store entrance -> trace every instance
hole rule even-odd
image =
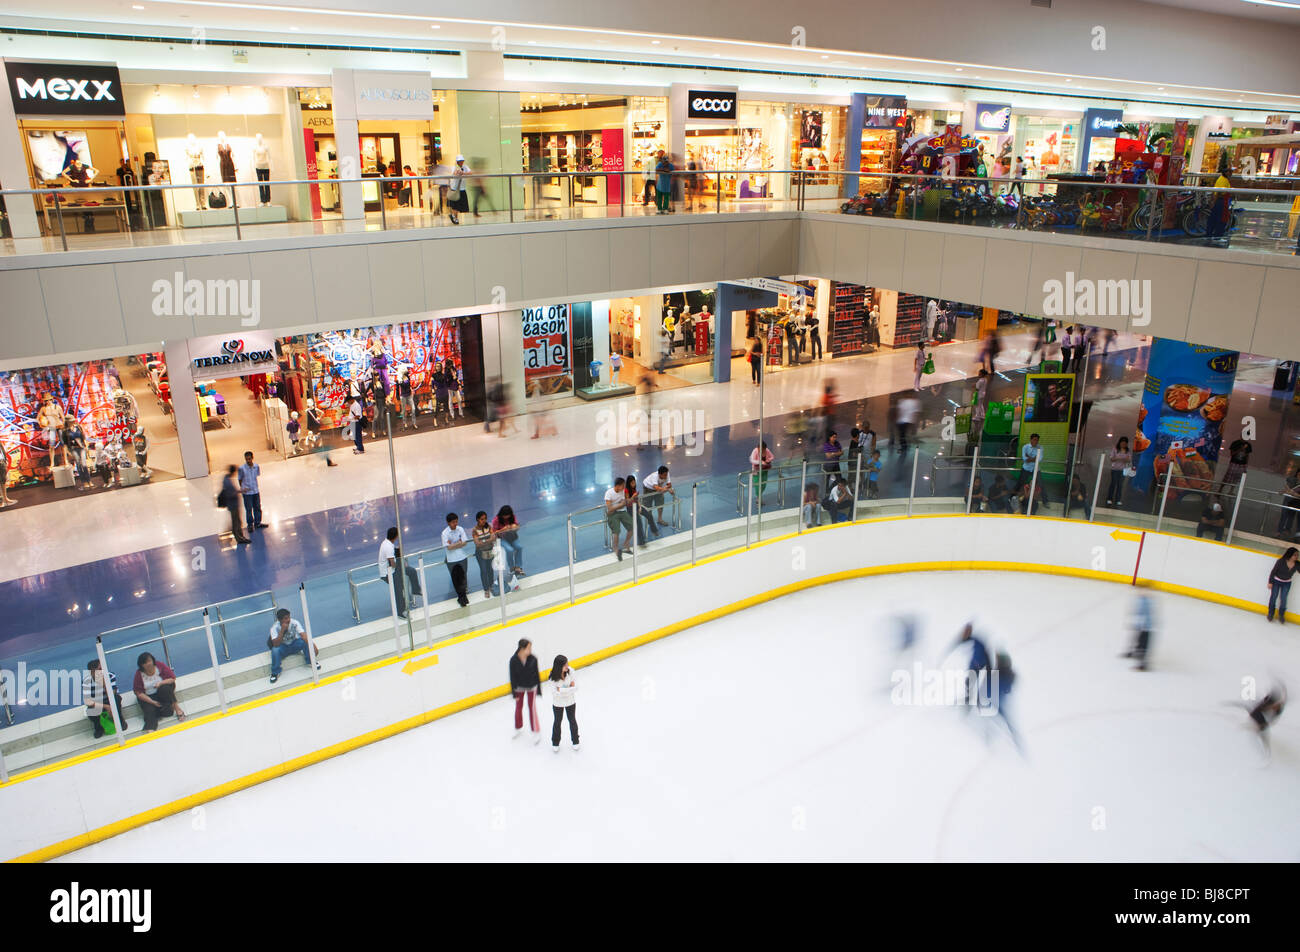
[[[204,378],[196,375],[194,382],[196,399],[205,440],[210,471],[221,474],[228,465],[242,465],[244,452],[252,451],[257,459],[282,458],[287,454],[285,431],[289,410],[281,397],[284,390],[284,375],[279,373],[263,373],[244,377]]]
[[[49,189],[138,184],[131,166],[124,122],[94,121],[71,118],[62,120],[23,120],[19,125],[25,146],[32,189]],[[59,234],[61,227],[65,232],[83,233],[122,231],[143,226],[138,219],[133,226],[129,218],[138,211],[134,195],[128,200],[120,193],[96,193],[82,201],[73,192],[59,195],[62,216],[55,206],[52,193],[42,197],[37,204],[44,234]]]

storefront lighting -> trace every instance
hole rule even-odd
[[[161,96],[161,91],[159,85],[155,85],[154,95],[156,99]]]
[[[661,45],[662,41],[658,40],[653,40],[651,41],[652,45]]]
[[[193,88],[193,98],[197,100],[200,98],[200,93],[196,84]]]

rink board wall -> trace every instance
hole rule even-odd
[[[495,626],[410,653],[323,678],[320,682],[181,724],[21,776],[0,787],[0,813],[5,819],[0,850],[5,858],[42,859],[61,854],[470,707],[507,695],[507,663],[519,637],[530,637],[544,669],[554,655],[563,652],[579,667],[715,618],[812,585],[892,572],[976,569],[1038,572],[1130,583],[1138,554],[1137,531],[1048,518],[954,515],[899,518],[830,527],[780,538],[664,573],[504,626]],[[1273,557],[1183,537],[1147,534],[1139,578],[1149,586],[1261,612]],[[512,705],[500,699],[502,732],[508,730]]]

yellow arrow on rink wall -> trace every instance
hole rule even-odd
[[[1140,542],[1142,538],[1142,532],[1130,532],[1117,529],[1110,534],[1111,538],[1121,541],[1129,541]]]
[[[439,659],[438,655],[434,654],[423,658],[410,660],[405,663],[401,669],[403,673],[410,675],[439,663]]]

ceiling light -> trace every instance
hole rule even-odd
[[[292,25],[288,28],[292,31],[299,31],[300,27]]]
[[[196,84],[193,88],[193,99],[200,99],[200,93]]]
[[[528,45],[537,45],[537,41],[535,40],[529,40],[527,41]]]
[[[161,93],[160,86],[156,85],[155,84],[154,97],[160,97]]]
[[[131,8],[138,11],[142,11],[146,8],[143,5],[133,4]]]
[[[661,41],[656,39],[651,41],[652,45],[661,45]]]
[[[829,55],[824,54],[820,57],[824,60],[825,60],[829,59]]]
[[[956,66],[955,71],[959,72],[963,71],[963,68],[961,67],[957,67]]]
[[[1071,78],[1066,78],[1064,81],[1068,83],[1073,81],[1072,80]]]
[[[430,28],[435,30],[441,28],[439,24],[430,24]]]

